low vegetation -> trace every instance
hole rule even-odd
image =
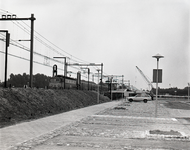
[[[0,88],[0,127],[3,127],[9,125],[15,124],[23,121],[27,121],[47,116],[64,112],[84,107],[97,104],[97,93],[93,91],[68,90],[62,90],[42,89],[20,88],[10,88],[12,89],[6,88],[7,89]],[[100,103],[107,102],[111,100],[107,97],[100,95]]]

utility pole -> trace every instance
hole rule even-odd
[[[33,42],[34,32],[34,23],[35,17],[34,19],[34,14],[31,14],[31,29],[30,44],[30,78],[29,87],[31,87],[32,89],[33,85],[33,46],[34,40]]]
[[[18,21],[27,20],[31,20],[31,30],[30,41],[29,39],[30,43],[30,78],[29,87],[31,87],[32,89],[33,85],[33,44],[34,40],[33,42],[34,36],[34,20],[36,20],[35,16],[34,18],[34,13],[33,15],[32,13],[30,18],[16,18],[16,15],[2,15],[2,18],[0,18],[0,21],[15,21],[13,20]]]
[[[123,91],[122,98],[124,98],[124,93],[123,89],[124,87],[123,88],[124,80],[124,75],[122,75],[122,91]]]
[[[88,91],[89,89],[89,81],[90,69],[88,68],[81,67],[81,69],[88,69]]]
[[[98,78],[97,91],[97,102],[99,105],[99,73],[100,69],[97,69],[98,73]]]
[[[102,93],[102,86],[103,82],[102,84],[103,76],[103,63],[101,63],[101,90],[100,90]]]
[[[110,90],[111,102],[112,100],[112,82],[113,76],[111,76],[110,83]]]
[[[5,70],[4,83],[4,88],[8,87],[7,86],[7,69],[8,55],[8,50],[10,39],[10,35],[7,30],[0,30],[0,32],[5,32],[6,34],[6,40],[5,53]]]
[[[188,83],[188,103],[189,101],[189,89],[190,83]]]
[[[102,81],[103,73],[103,63],[99,64],[92,63],[86,64],[72,63],[74,64],[66,64],[69,66],[88,66],[86,67],[91,66],[101,66],[101,81]],[[101,92],[102,90],[102,82],[101,83]],[[99,71],[100,71],[100,70],[99,69]]]
[[[108,75],[103,77],[108,77],[108,83],[107,81],[108,85],[108,89],[110,92],[110,98],[112,102],[112,81],[114,76],[112,75]]]

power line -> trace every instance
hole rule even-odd
[[[62,49],[50,41],[46,38],[36,31],[34,32],[37,34],[45,40],[60,50],[64,52],[69,55],[70,55],[70,57],[73,57],[83,62],[87,62],[83,60],[74,56],[67,52]],[[29,27],[29,25],[28,25],[24,22],[22,21],[25,25]],[[39,39],[41,39],[36,36],[35,37]],[[44,43],[45,43],[45,42],[44,41]],[[71,59],[72,59],[73,58],[71,58]],[[77,62],[78,62],[78,61],[77,60]],[[80,63],[81,63],[81,62],[80,61]]]
[[[58,49],[65,53],[71,57],[77,58],[75,59],[78,59],[74,61],[80,62],[78,63],[87,62],[83,60],[74,56],[67,52],[62,49],[50,41],[46,38],[36,31],[35,30],[33,31],[37,34],[52,45],[56,47]],[[24,26],[19,23],[17,22],[19,21],[14,21],[16,22],[12,22],[19,27],[21,29],[27,33],[30,34],[30,30],[26,29]],[[36,36],[34,36],[36,40],[37,40],[46,46],[48,46],[49,49],[50,47],[50,49],[55,51],[55,49],[54,49],[45,42],[44,42],[39,38]],[[13,14],[13,13],[6,11],[2,9],[0,9],[2,11],[6,13],[7,14]],[[28,26],[24,21],[21,21],[22,23],[26,25],[26,26],[30,28],[29,24]],[[64,56],[63,54],[57,51],[56,51],[57,53]],[[81,62],[77,61],[78,60],[83,61]],[[71,59],[73,58],[69,58]]]
[[[9,53],[7,54],[13,57],[14,57],[28,61],[31,61],[29,59],[19,56],[12,54]],[[37,64],[38,64],[52,68],[52,66],[46,65],[42,63],[36,61],[32,61]],[[5,54],[5,52],[1,51],[0,52],[1,53]],[[60,68],[59,68],[58,69],[62,71],[64,70]]]
[[[80,59],[74,56],[73,56],[67,52],[63,50],[51,42],[46,38],[40,34],[36,30],[35,33],[37,33],[41,37],[60,50],[71,56],[71,57],[73,57],[79,60],[75,60],[75,59],[68,57],[69,58],[75,62],[78,62],[81,63],[82,60],[84,62],[83,60]],[[60,52],[45,42],[38,37],[37,36],[34,36],[35,39],[36,39],[36,40],[51,50],[62,56],[66,56],[58,51]],[[24,30],[27,34],[30,34],[30,31],[26,29],[23,25],[20,24],[20,23],[18,23],[18,21],[16,21],[17,22],[17,24],[15,22],[12,22],[16,25],[21,29]],[[22,21],[24,24],[29,27],[27,24]],[[80,60],[80,61],[77,61]]]
[[[14,43],[10,43],[10,45],[16,46],[16,47],[20,48],[26,51],[30,52],[29,48],[26,47],[22,45],[21,44],[19,45],[18,43],[17,44],[14,44]],[[57,62],[62,64],[62,62],[36,52],[33,53],[35,54],[42,57],[45,57],[53,61]],[[4,39],[0,39],[0,40],[5,42],[5,40]],[[18,45],[17,45],[18,44]],[[21,46],[20,45],[21,45]]]
[[[72,55],[66,51],[62,49],[50,41],[46,38],[36,31],[34,29],[34,32],[39,36],[34,36],[35,40],[36,40],[45,46],[49,49],[53,51],[62,56],[66,56],[62,53],[63,52],[70,56],[71,57],[68,57],[71,61],[79,63],[90,63],[88,62],[83,60]],[[21,22],[16,21],[12,21],[14,25],[18,26],[19,28],[28,34],[30,34],[30,31],[31,30],[27,29],[31,27],[23,21],[20,21],[24,24],[19,23]],[[40,56],[45,57],[49,59],[51,59],[51,58],[46,56],[42,54],[40,54],[36,52],[33,52],[36,54]],[[3,13],[10,14],[14,14],[12,13],[11,13],[2,9],[0,9]],[[13,41],[13,42],[17,43],[16,45],[15,43],[15,47],[17,45],[19,48],[18,44],[19,46],[20,45],[22,45],[17,42]],[[28,49],[25,47],[24,47],[25,51],[27,49],[28,52]],[[92,67],[95,69],[97,69],[97,67]],[[22,46],[24,45],[20,46],[23,50]],[[76,69],[76,67],[71,67],[74,68]],[[62,52],[57,51],[60,50]],[[52,46],[50,46],[51,43]],[[55,61],[57,60],[52,60]],[[50,44],[48,44],[49,42]],[[58,50],[56,50],[57,48]],[[59,63],[61,63],[60,61]],[[56,48],[53,48],[54,47]]]
[[[35,54],[42,57],[53,61],[58,63],[63,64],[63,62],[57,60],[47,56],[41,54],[36,52],[33,53]],[[15,46],[24,50],[28,52],[30,52],[29,48],[26,47],[19,43],[14,41],[14,42],[18,44],[11,43],[9,44]],[[78,68],[72,66],[71,68],[77,69],[78,71]],[[0,40],[5,42],[5,40],[4,39],[0,39]]]
[[[8,53],[8,55],[16,58],[28,61],[31,61],[29,59],[19,56],[12,54]],[[42,63],[35,61],[33,61],[34,63],[48,67],[52,68],[52,66],[46,65]],[[1,53],[5,54],[5,52],[1,51],[0,52]],[[86,76],[82,75],[80,76],[82,76],[86,78],[88,78]],[[60,68],[59,68],[58,69],[62,71],[64,70]],[[71,72],[73,73],[71,74],[77,74],[75,73]]]

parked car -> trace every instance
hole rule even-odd
[[[144,101],[142,102],[147,103],[147,101],[151,100],[151,96],[145,93],[140,93],[135,96],[133,97],[127,97],[127,98],[129,102],[136,101]]]

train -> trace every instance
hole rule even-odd
[[[61,75],[56,75],[58,76],[51,77],[49,83],[49,88],[58,89],[71,89],[86,90],[96,90],[97,86],[97,84],[91,81],[80,80],[78,79],[65,76],[65,77]]]
[[[98,86],[95,82],[89,81],[89,82],[84,80],[80,80],[80,78],[73,78],[61,75],[57,75],[52,77],[51,77],[49,81],[49,85],[48,87],[52,89],[69,89],[86,90],[92,90],[97,91]],[[109,89],[108,85],[104,83],[103,83],[99,85],[99,90],[104,93],[108,91]]]
[[[101,81],[99,85],[99,86],[94,82],[90,81],[81,80],[81,74],[79,71],[77,74],[77,78],[72,78],[67,76],[59,75],[57,73],[57,65],[54,65],[53,68],[53,76],[50,78],[48,88],[55,89],[69,89],[86,90],[91,90],[98,91],[98,86],[99,88],[99,92],[102,94],[106,93],[108,92],[110,88],[109,89],[109,84],[103,83],[101,79],[99,80]]]

